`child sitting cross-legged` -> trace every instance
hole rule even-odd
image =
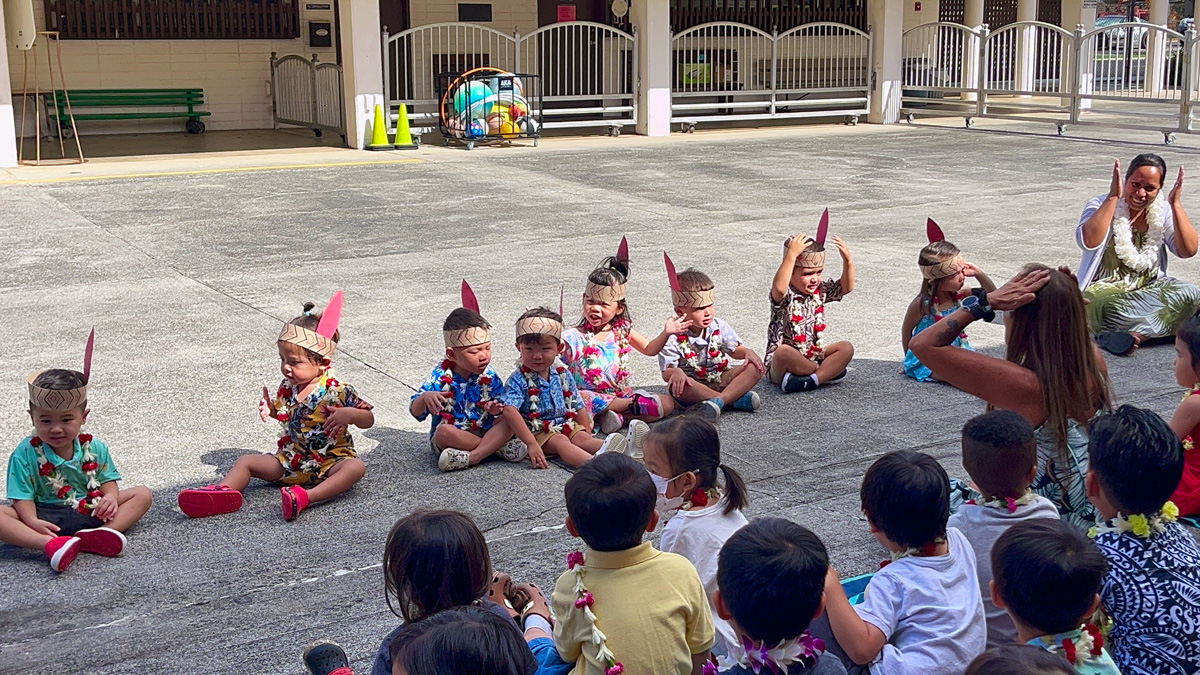
[[[825,654],[823,641],[812,637],[807,630],[810,622],[823,611],[825,578],[829,568],[828,554],[822,541],[806,528],[781,518],[764,518],[747,525],[731,536],[720,551],[717,579],[718,590],[712,595],[718,615],[732,626],[739,639],[727,659],[735,664],[725,672],[736,675],[765,672],[792,675],[842,675],[847,670],[836,656]]]
[[[995,605],[1006,609],[1016,627],[1017,641],[1061,654],[1081,673],[1089,675],[1120,675],[1118,670],[1105,648],[1100,628],[1087,622],[1099,604],[1099,592],[1107,567],[1104,557],[1095,544],[1074,526],[1056,518],[1022,522],[1011,527],[998,538],[992,551],[992,569],[995,575],[989,593]]]
[[[691,268],[677,274],[670,258],[664,254],[675,312],[690,323],[690,327],[667,342],[659,355],[660,370],[672,396],[683,405],[695,405],[698,413],[710,419],[717,419],[727,407],[750,412],[757,411],[761,398],[753,389],[765,371],[762,361],[755,352],[743,343],[730,325],[715,315],[715,293],[713,281],[704,273]],[[733,359],[745,360],[741,365],[732,364]]]
[[[563,348],[561,338],[563,329],[561,314],[540,307],[526,311],[516,323],[517,347],[520,353],[519,367],[508,379],[502,399],[504,418],[519,440],[526,445],[530,461],[535,468],[549,468],[545,455],[557,455],[574,468],[580,466],[600,452],[623,452],[626,446],[625,435],[612,433],[602,441],[592,435],[592,422],[574,379],[559,356]]]
[[[1033,427],[1024,417],[1014,412],[995,410],[967,421],[962,431],[962,462],[981,496],[964,504],[949,518],[948,525],[962,533],[973,548],[977,565],[978,582],[983,600],[988,632],[988,646],[993,647],[1013,642],[1016,638],[1016,629],[1008,615],[991,601],[990,585],[992,578],[991,552],[996,539],[1008,529],[1021,522],[1038,519],[1059,520],[1059,513],[1053,502],[1032,492],[1030,488],[1037,471],[1037,450]]]
[[[152,495],[146,487],[118,488],[120,475],[104,442],[80,431],[89,414],[87,395],[90,373],[91,337],[83,372],[55,368],[32,375],[28,380],[30,417],[36,433],[22,441],[8,460],[7,495],[13,506],[0,505],[0,542],[46,553],[53,571],[65,572],[81,551],[110,557],[121,554],[127,539],[122,533],[135,524],[151,507]]]
[[[1162,418],[1150,411],[1126,405],[1094,419],[1089,426],[1089,469],[1085,480],[1087,496],[1105,520],[1095,531],[1095,541],[1110,563],[1101,591],[1102,607],[1112,622],[1109,638],[1111,654],[1124,675],[1200,672],[1200,564],[1200,551],[1190,533],[1176,521],[1178,511],[1168,499],[1180,480],[1184,463],[1182,443]]]
[[[813,631],[825,638],[831,651],[841,651],[848,670],[881,675],[916,673],[923,675],[959,675],[986,646],[986,626],[976,572],[976,560],[969,542],[957,529],[947,527],[949,508],[949,479],[940,464],[927,454],[903,450],[886,454],[868,468],[861,487],[861,506],[875,537],[891,554],[892,560],[870,579],[862,603],[852,607],[834,569],[830,568],[825,587],[828,624]],[[822,629],[832,629],[828,637]]]

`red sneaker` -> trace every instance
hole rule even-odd
[[[121,554],[127,541],[125,536],[121,532],[105,527],[77,531],[75,536],[81,540],[80,551],[86,553],[91,553],[109,557],[115,557]]]
[[[282,510],[283,516],[286,521],[291,521],[297,517],[301,511],[308,507],[310,502],[306,489],[300,486],[288,486],[281,488],[282,504]]]
[[[243,497],[240,492],[226,486],[209,485],[199,489],[184,490],[179,494],[178,503],[180,510],[189,517],[198,518],[224,514],[235,512],[241,508],[243,503]]]
[[[80,552],[81,539],[73,536],[58,536],[46,543],[45,551],[50,560],[50,565],[53,570],[60,573],[65,572]]]

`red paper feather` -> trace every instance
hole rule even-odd
[[[316,329],[317,333],[326,338],[332,339],[338,329],[342,313],[344,301],[342,290],[338,290],[333,296],[323,312]]]
[[[463,307],[478,313],[480,312],[478,301],[472,289],[466,280],[463,278],[461,289],[461,302]]]
[[[816,234],[815,241],[818,249],[823,248],[827,237],[829,222],[829,211],[827,207],[823,213],[819,222]]]
[[[618,248],[616,259],[624,264],[629,262],[629,251],[627,238],[623,236]]]
[[[672,291],[679,291],[679,283],[676,270],[674,265],[668,254],[664,251],[664,260],[670,287]]]
[[[558,311],[560,318],[564,316],[565,285],[560,287],[560,300],[559,307]]]
[[[940,226],[931,218],[927,218],[927,236],[929,244],[945,240],[945,236]]]
[[[83,369],[84,381],[89,382],[92,361],[94,349],[95,333],[95,329],[93,328],[90,333],[85,348]]]

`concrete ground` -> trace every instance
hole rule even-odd
[[[671,311],[660,251],[710,272],[717,282],[718,310],[754,348],[762,350],[767,320],[767,290],[787,235],[812,230],[823,207],[831,208],[833,228],[853,249],[859,277],[853,294],[828,309],[829,338],[852,340],[858,350],[852,373],[841,384],[786,398],[764,383],[758,414],[730,413],[721,424],[726,459],[752,486],[751,516],[782,515],[811,527],[825,540],[844,575],[874,570],[883,555],[858,512],[857,486],[868,463],[886,451],[907,447],[932,453],[960,477],[958,430],[984,404],[943,385],[914,383],[900,375],[899,323],[921,280],[915,262],[927,215],[936,218],[969,259],[1002,281],[1028,261],[1077,265],[1073,230],[1084,201],[1107,190],[1112,159],[1158,150],[1172,167],[1198,159],[1193,138],[1164,149],[1153,134],[1054,139],[1053,128],[982,123],[974,131],[947,125],[831,127],[552,142],[535,149],[423,150],[379,158],[421,161],[287,170],[254,170],[80,181],[18,168],[0,194],[0,289],[6,386],[0,388],[0,435],[9,449],[28,433],[24,376],[43,367],[79,367],[86,332],[95,325],[98,336],[87,430],[109,442],[127,485],[148,484],[157,500],[121,559],[80,558],[66,575],[54,576],[40,554],[0,547],[0,673],[303,672],[300,651],[318,637],[340,641],[364,673],[382,636],[398,624],[382,597],[381,551],[390,524],[418,507],[468,511],[488,536],[495,567],[548,587],[564,568],[565,555],[579,546],[562,528],[564,471],[493,462],[455,475],[438,472],[422,426],[406,413],[409,397],[440,357],[440,321],[458,302],[459,279],[470,278],[497,333],[495,364],[506,375],[512,367],[511,325],[525,305],[555,303],[564,285],[575,317],[585,275],[627,233],[633,251],[630,303],[639,329],[652,335]],[[174,507],[178,490],[213,482],[243,453],[273,450],[276,427],[259,423],[254,406],[262,386],[279,382],[274,337],[305,300],[324,302],[339,287],[347,294],[338,372],[376,406],[376,428],[355,434],[370,473],[352,493],[283,523],[276,487],[253,485],[241,513],[191,522]],[[1181,395],[1171,373],[1172,347],[1158,345],[1109,363],[1120,400],[1169,414]],[[1003,329],[987,324],[970,328],[973,344],[999,354]],[[635,380],[661,389],[653,360],[633,360]],[[1194,282],[1200,274],[1196,261],[1171,261],[1172,273]],[[1190,186],[1184,201],[1200,209]]]

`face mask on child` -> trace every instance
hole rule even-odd
[[[656,488],[657,496],[655,509],[661,517],[667,512],[676,510],[683,504],[684,500],[682,495],[672,498],[666,498],[666,492],[670,483],[686,474],[691,472],[686,471],[670,479],[666,479],[651,472],[650,476]]]

